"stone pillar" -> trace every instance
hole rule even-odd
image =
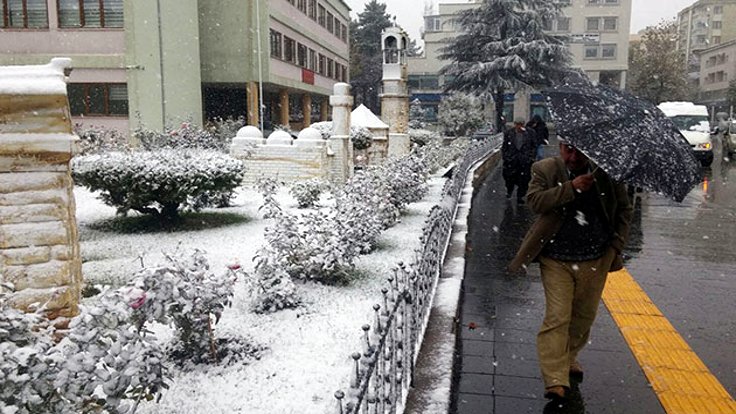
[[[258,84],[255,82],[247,82],[247,124],[250,125],[255,126],[259,125],[260,120],[259,99],[259,93]]]
[[[280,102],[280,116],[279,121],[281,125],[288,126],[290,125],[289,120],[289,97],[288,90],[282,89],[279,94]]]
[[[350,128],[350,119],[353,103],[353,99],[350,89],[350,85],[346,83],[336,83],[333,90],[333,94],[330,98],[330,104],[333,109],[332,115],[333,129],[333,133],[329,141],[330,151],[327,153],[331,156],[329,176],[331,182],[338,184],[343,183],[352,176],[354,167],[353,160],[353,148],[349,138]]]
[[[409,107],[407,56],[408,36],[400,27],[387,27],[382,34],[383,70],[382,83],[384,92],[380,95],[381,101],[381,119],[389,125],[388,157],[394,157],[402,156],[409,153],[411,147],[408,133]]]
[[[303,128],[306,128],[310,126],[312,122],[311,120],[312,104],[312,99],[311,95],[307,93],[303,95],[302,102],[302,109],[304,118],[303,123],[304,123]]]
[[[47,65],[12,67],[0,67],[0,282],[12,286],[9,300],[11,305],[25,311],[42,308],[50,319],[68,318],[77,314],[82,280],[81,265],[70,164],[76,139],[73,134],[66,91],[65,71],[71,67],[71,59],[55,58]]]

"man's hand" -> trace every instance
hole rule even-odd
[[[574,189],[578,192],[585,192],[591,189],[593,185],[594,181],[594,177],[592,173],[587,174],[578,176],[572,181],[572,185]]]

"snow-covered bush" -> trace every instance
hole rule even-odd
[[[372,146],[373,142],[373,136],[369,129],[365,127],[351,126],[350,131],[350,139],[353,143],[353,147],[357,150],[363,150],[368,148]]]
[[[476,129],[482,126],[486,120],[485,119],[480,101],[477,97],[471,95],[460,93],[454,93],[444,97],[440,103],[438,111],[438,121],[448,134],[457,137],[465,136]]]
[[[430,172],[434,172],[442,168],[444,168],[455,162],[464,155],[470,143],[469,139],[459,138],[451,141],[447,144],[437,140],[431,140],[424,146],[417,149],[426,163]]]
[[[77,155],[85,155],[116,151],[129,151],[131,148],[128,136],[115,129],[94,126],[86,127],[76,124],[74,127],[74,132],[80,139],[78,142],[78,151]]]
[[[210,130],[215,137],[216,142],[222,143],[220,147],[227,153],[229,150],[229,146],[232,140],[237,134],[238,131],[247,124],[246,119],[242,116],[236,118],[229,117],[225,118],[218,117],[210,120],[207,129]]]
[[[228,136],[223,133],[218,133],[214,130],[204,129],[188,121],[175,126],[167,125],[163,131],[152,130],[139,125],[133,134],[139,142],[143,150],[151,151],[162,149],[199,149],[214,150],[226,154],[229,150],[230,142],[234,135]]]
[[[326,183],[322,180],[316,178],[296,183],[292,186],[289,192],[297,201],[299,208],[309,208],[314,206],[319,200],[321,193],[326,187]]]
[[[310,127],[315,129],[321,133],[323,139],[328,140],[332,135],[333,125],[331,121],[320,121],[322,122],[317,122],[310,125]]]
[[[411,143],[415,144],[418,146],[423,146],[432,141],[441,141],[442,137],[436,132],[424,129],[409,129],[409,135]]]
[[[133,290],[140,292],[135,316],[141,322],[156,322],[174,325],[176,332],[176,337],[169,351],[171,356],[180,363],[215,363],[225,360],[229,361],[240,355],[232,355],[228,346],[232,342],[239,348],[241,344],[238,339],[224,338],[216,339],[214,327],[219,321],[225,308],[231,305],[237,273],[235,268],[230,268],[228,272],[221,274],[212,273],[202,251],[196,251],[189,257],[167,256],[167,263],[163,266],[144,269],[136,275]]]
[[[421,200],[426,194],[428,190],[426,183],[429,175],[429,168],[423,157],[418,152],[414,152],[409,156],[390,160],[387,166],[385,179],[390,186],[391,198],[392,203],[399,209],[403,209],[406,205]]]
[[[119,213],[124,214],[131,210],[158,216],[163,220],[170,221],[177,219],[181,206],[196,209],[209,205],[210,202],[229,196],[242,181],[244,174],[244,167],[241,161],[217,152],[204,150],[166,149],[154,151],[146,151],[131,153],[114,152],[105,154],[77,157],[73,161],[73,176],[76,183],[87,187],[92,191],[100,191],[103,202],[118,209]]]
[[[409,120],[409,128],[416,129],[421,129],[425,128],[426,124],[425,120],[426,112],[422,107],[421,101],[419,99],[415,99],[410,103]]]

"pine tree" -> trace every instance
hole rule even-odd
[[[485,99],[492,98],[496,108],[496,123],[500,131],[504,127],[502,122],[504,95],[506,91],[515,91],[528,87],[537,88],[550,85],[563,76],[572,59],[563,39],[544,33],[544,22],[551,22],[561,15],[561,7],[556,0],[483,0],[479,7],[462,11],[455,22],[462,33],[451,40],[439,58],[452,61],[441,70],[446,77],[445,90],[471,93]]]
[[[358,14],[358,20],[351,22],[351,43],[350,47],[351,73],[351,84],[356,100],[355,105],[363,104],[375,113],[380,113],[379,100],[379,94],[382,76],[381,35],[383,30],[391,26],[391,16],[386,13],[386,4],[380,3],[376,0],[372,0],[365,5],[364,11]]]
[[[628,88],[632,93],[655,104],[665,101],[683,100],[687,98],[689,94],[687,71],[687,62],[682,50],[678,51],[676,47],[678,33],[677,24],[673,21],[661,23],[646,30],[641,41],[633,44],[630,48],[630,80]]]

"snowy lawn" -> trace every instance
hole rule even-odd
[[[418,247],[421,228],[432,206],[439,202],[444,179],[433,176],[429,182],[429,191],[422,201],[408,205],[399,224],[381,234],[377,251],[356,259],[357,272],[362,276],[348,286],[327,286],[311,283],[296,283],[304,303],[300,308],[267,315],[258,315],[250,311],[250,299],[244,283],[237,284],[233,307],[227,310],[217,328],[220,334],[232,333],[250,338],[253,344],[267,348],[260,358],[225,368],[209,366],[187,372],[172,370],[173,379],[159,404],[147,403],[138,411],[149,413],[329,413],[335,408],[334,391],[347,388],[352,361],[350,353],[360,349],[361,325],[372,322],[372,305],[381,301],[380,289],[396,262],[411,262]],[[149,267],[163,263],[163,253],[178,251],[188,253],[195,249],[206,250],[212,272],[224,272],[227,265],[238,263],[249,273],[253,267],[252,258],[263,243],[264,229],[270,224],[257,213],[263,199],[255,190],[241,189],[231,208],[206,210],[201,230],[126,234],[112,230],[101,224],[114,218],[114,209],[104,205],[85,189],[77,187],[75,191],[84,277],[88,284],[124,284],[144,264]],[[277,198],[286,209],[297,212],[296,203],[283,186]],[[167,327],[155,327],[161,340],[171,337]],[[206,228],[210,221],[233,223],[214,228]],[[323,198],[323,205],[330,202]]]

